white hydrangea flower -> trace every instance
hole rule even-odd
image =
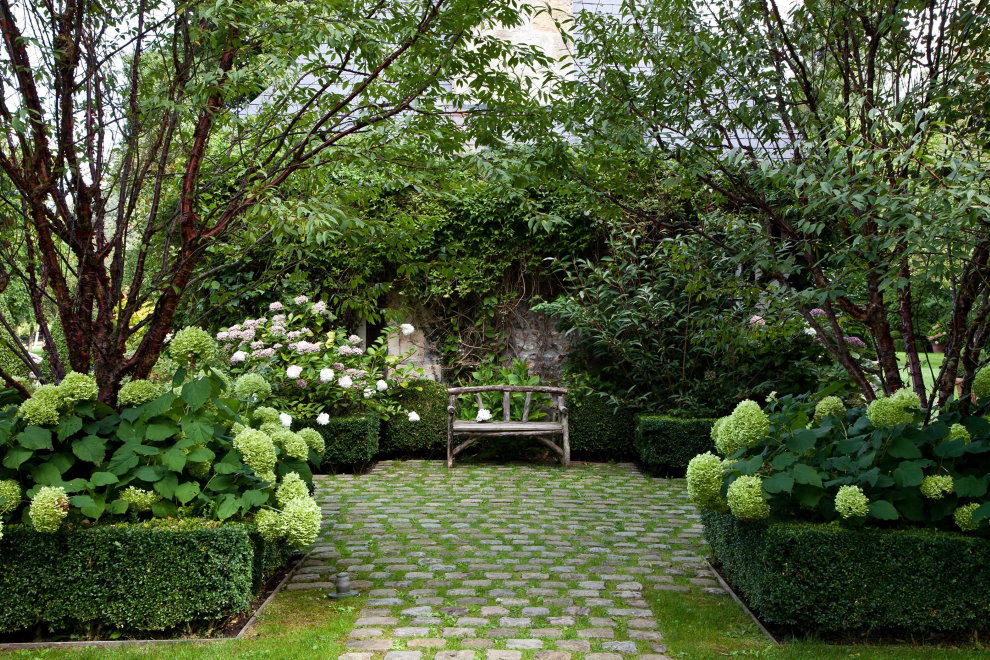
[[[408,323],[404,323],[399,326],[402,334],[406,336],[412,335],[415,330],[414,326]]]
[[[294,298],[294,303],[300,305],[305,303],[309,301],[308,297],[304,295],[301,295]]]
[[[292,424],[292,418],[289,414],[285,413],[280,413],[279,416],[280,423],[286,428],[290,428]]]
[[[335,373],[332,369],[328,368],[322,368],[319,374],[319,381],[326,383],[333,381]]]
[[[363,396],[366,400],[367,399],[371,398],[374,394],[374,390],[367,388],[363,390]]]
[[[341,388],[348,389],[353,386],[353,381],[350,377],[345,375],[338,380],[338,384]]]
[[[408,413],[408,420],[411,422],[416,422],[420,421],[420,416],[414,411]]]
[[[240,363],[245,361],[247,355],[243,350],[239,350],[231,355],[230,360],[231,363],[234,364]]]
[[[384,380],[378,380],[376,383],[376,388],[378,392],[385,392],[388,388],[388,383]]]
[[[283,309],[283,306],[281,302],[272,302],[269,306],[269,310],[272,311],[279,311]]]
[[[803,331],[805,335],[812,336],[816,336],[817,332],[814,328],[810,327],[806,327]]]
[[[330,419],[329,415],[326,413],[320,413],[316,419],[316,423],[320,425],[326,425],[329,423]]]
[[[289,378],[293,379],[297,379],[302,373],[302,367],[295,365],[290,365],[286,370],[286,374]]]
[[[476,420],[478,422],[482,422],[487,421],[492,419],[492,415],[491,411],[485,408],[480,408],[477,413]]]

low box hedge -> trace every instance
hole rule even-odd
[[[887,635],[962,634],[990,631],[990,539],[929,529],[891,530],[872,528],[851,529],[828,524],[764,522],[746,523],[726,514],[702,510],[706,538],[723,575],[763,623],[804,631]]]
[[[360,468],[371,463],[379,451],[379,437],[381,422],[380,417],[366,416],[338,417],[331,418],[327,425],[313,425],[322,435],[325,441],[325,450],[322,463],[323,469],[348,468]]]
[[[183,624],[216,621],[248,609],[265,578],[284,564],[289,554],[285,545],[264,543],[252,525],[188,519],[72,528],[44,534],[22,525],[5,525],[0,543],[0,632],[10,633],[41,626],[51,632],[118,631],[165,631]]]
[[[588,391],[575,388],[565,398],[565,404],[568,410],[569,436],[572,458],[598,460],[632,460],[637,456],[634,443],[635,425],[635,412],[627,408],[616,406],[607,398]]]
[[[649,472],[666,476],[684,476],[688,462],[698,454],[714,450],[714,445],[711,436],[711,428],[715,419],[688,419],[657,415],[636,415],[635,446],[640,463]]]
[[[396,415],[382,423],[380,443],[381,455],[393,458],[434,458],[446,455],[448,397],[445,386],[435,381],[427,380],[420,380],[412,383],[396,395],[396,401],[406,410],[415,412],[420,416],[420,421],[410,422],[406,414]]]

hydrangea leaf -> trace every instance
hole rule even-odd
[[[119,515],[125,513],[128,505],[126,501],[118,499],[110,503],[107,507],[107,512],[113,515]]]
[[[98,471],[93,473],[90,478],[90,482],[93,487],[99,487],[117,483],[119,480],[117,476],[110,472]]]
[[[269,499],[269,495],[263,491],[254,489],[253,490],[249,490],[242,494],[241,499],[241,504],[245,511],[249,510],[266,503]]]
[[[231,494],[225,494],[219,500],[217,508],[217,517],[222,520],[226,519],[236,514],[239,508],[239,498]]]
[[[40,465],[34,469],[32,475],[35,482],[42,485],[53,486],[57,486],[62,484],[61,471],[50,461]]]
[[[92,435],[88,435],[72,443],[72,452],[81,460],[91,462],[97,465],[103,463],[106,453],[106,443],[105,439]]]
[[[916,464],[910,461],[902,461],[899,466],[893,471],[892,476],[895,483],[900,487],[908,487],[917,486],[921,484],[924,478],[923,470]]]
[[[804,453],[815,447],[817,438],[813,431],[806,429],[801,429],[793,434],[791,438],[787,440],[787,448],[799,455]]]
[[[52,450],[53,448],[50,430],[31,425],[24,428],[26,429],[17,435],[17,440],[20,445],[28,449],[37,450],[41,449]]]
[[[200,485],[196,482],[185,482],[177,487],[175,490],[175,497],[183,504],[187,504],[195,498],[200,492]]]
[[[966,449],[966,441],[962,438],[956,438],[956,439],[944,441],[936,445],[933,449],[935,456],[942,458],[957,458],[963,455]]]
[[[986,502],[981,505],[976,509],[974,511],[972,515],[974,522],[978,522],[984,519],[990,518],[990,502]]]
[[[173,448],[163,453],[161,457],[161,461],[164,466],[170,470],[176,472],[181,472],[186,465],[187,459],[187,455],[181,449],[177,449],[173,447]]]
[[[173,472],[171,472],[154,484],[153,489],[165,498],[170,499],[174,497],[176,489],[178,485],[178,476]]]
[[[152,505],[152,512],[155,517],[159,518],[176,517],[178,514],[178,509],[173,502],[164,499],[156,502]]]
[[[130,446],[133,451],[137,454],[145,456],[155,456],[159,454],[161,450],[159,448],[141,444],[142,443],[132,443]]]
[[[175,423],[170,420],[165,419],[156,421],[148,424],[147,428],[144,435],[145,439],[152,441],[162,441],[173,437],[179,433],[179,428]]]
[[[186,457],[189,462],[197,462],[212,461],[216,456],[214,452],[204,447],[200,447],[191,451]]]
[[[203,378],[188,382],[182,387],[181,394],[182,398],[188,405],[191,410],[195,411],[203,406],[213,393],[211,383],[209,379]]]
[[[134,476],[141,480],[151,483],[159,481],[164,477],[165,472],[163,468],[159,466],[143,466],[134,471]]]
[[[763,488],[766,493],[773,494],[784,492],[789,493],[793,490],[794,478],[789,474],[785,472],[779,472],[768,478],[763,481]]]
[[[13,469],[17,469],[34,454],[34,451],[26,448],[15,447],[8,450],[3,459],[3,465],[8,468]]]
[[[872,517],[882,520],[895,520],[899,518],[899,515],[893,504],[886,500],[878,500],[870,503],[869,510]]]
[[[903,436],[898,436],[893,440],[888,448],[887,454],[893,458],[911,459],[920,458],[922,454],[920,450],[917,446],[914,441],[907,437]]]
[[[214,427],[209,421],[200,419],[186,417],[181,422],[182,430],[190,440],[198,444],[208,444],[214,434]]]
[[[61,419],[57,427],[57,437],[60,442],[80,431],[83,426],[83,422],[82,418],[76,415],[71,415]]]
[[[817,470],[813,467],[806,464],[799,463],[794,465],[790,470],[796,482],[802,484],[819,487],[822,488],[822,480]]]
[[[76,478],[62,483],[62,488],[68,493],[80,492],[89,488],[89,483],[86,479],[80,478]]]
[[[960,497],[978,498],[984,496],[987,492],[987,477],[962,476],[954,478],[954,485],[956,494]]]

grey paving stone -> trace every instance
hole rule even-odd
[[[485,656],[486,660],[521,660],[522,656],[522,651],[506,650],[488,650]]]
[[[385,654],[384,660],[421,660],[422,656],[422,652],[418,651],[390,651]]]
[[[523,649],[530,650],[543,648],[544,644],[543,640],[535,639],[509,639],[505,641],[506,648],[513,649]]]
[[[407,647],[414,648],[443,648],[446,644],[446,640],[439,638],[418,638],[416,639],[411,639],[406,642]]]
[[[634,641],[609,641],[607,642],[603,642],[601,646],[603,650],[610,651],[614,651],[622,653],[636,653],[638,649]]]

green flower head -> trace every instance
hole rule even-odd
[[[971,436],[966,427],[959,423],[955,423],[950,428],[948,435],[943,441],[946,442],[961,438],[964,440],[964,444],[969,444],[971,441]]]
[[[29,518],[34,529],[39,532],[48,533],[57,531],[69,510],[69,500],[63,487],[42,486],[36,493],[32,499],[28,512]]]
[[[915,410],[922,408],[918,395],[908,389],[900,389],[888,397],[879,397],[869,404],[866,414],[875,428],[889,428],[913,423],[915,419]]]
[[[948,475],[931,475],[924,478],[920,488],[921,492],[926,498],[934,500],[942,499],[946,495],[954,492],[954,485],[952,477]]]
[[[842,420],[845,415],[846,409],[841,399],[836,396],[827,396],[820,400],[815,407],[814,416],[814,422],[819,423],[828,416],[832,416]]]
[[[127,488],[120,493],[120,499],[128,503],[132,511],[143,512],[151,510],[154,504],[161,500],[161,496],[157,492],[140,489],[132,486]]]
[[[159,385],[147,380],[133,380],[126,383],[122,386],[118,395],[118,402],[122,407],[133,406],[138,406],[151,401],[161,395],[162,391]]]
[[[693,502],[706,509],[725,512],[727,504],[721,493],[723,482],[723,471],[721,458],[709,452],[693,457],[687,466],[686,477],[688,493]]]
[[[246,373],[237,378],[233,386],[233,391],[236,397],[240,399],[249,400],[258,402],[263,401],[270,397],[272,393],[272,386],[264,377],[257,373]]]
[[[292,499],[283,507],[282,516],[282,524],[287,542],[298,549],[304,549],[313,543],[319,534],[322,517],[319,505],[310,497]]]
[[[972,386],[972,393],[979,399],[990,397],[990,364],[978,370],[975,375]]]
[[[58,386],[58,389],[66,405],[70,405],[78,401],[91,400],[97,399],[99,390],[95,380],[92,376],[72,371],[68,373]]]
[[[254,521],[260,535],[267,541],[272,541],[285,536],[282,517],[280,512],[267,508],[256,511]]]
[[[18,412],[19,416],[29,424],[36,425],[53,425],[58,423],[60,411],[65,403],[61,393],[56,385],[43,385],[36,390],[30,398],[21,403]]]
[[[252,414],[254,420],[259,423],[263,424],[267,423],[276,424],[281,426],[279,411],[271,407],[266,406],[262,406],[255,409]]]
[[[316,430],[312,428],[304,428],[297,432],[299,436],[302,437],[310,449],[314,451],[317,455],[322,456],[325,450],[325,441],[322,435]]]
[[[297,433],[290,431],[283,438],[281,442],[281,446],[287,456],[303,461],[307,461],[309,454],[309,447],[304,438]]]
[[[297,472],[290,472],[284,476],[282,481],[276,491],[276,499],[279,506],[284,508],[289,501],[299,498],[306,498],[310,496],[309,488]]]
[[[275,446],[272,440],[268,435],[261,431],[247,428],[243,430],[234,437],[233,446],[242,456],[244,461],[258,476],[267,481],[274,481],[274,468],[276,464],[276,457]]]
[[[21,488],[17,481],[11,480],[0,480],[0,497],[4,501],[0,501],[0,518],[17,508],[20,503],[22,493]]]
[[[215,357],[218,351],[218,344],[211,335],[199,327],[187,327],[177,332],[169,345],[169,354],[181,365],[187,365],[191,362],[208,363]]]
[[[845,485],[840,487],[835,496],[835,507],[836,511],[843,519],[862,518],[867,516],[869,508],[869,500],[863,491],[859,486],[849,485]]]
[[[744,448],[753,447],[768,436],[770,427],[769,418],[756,402],[751,400],[745,400],[740,402],[729,416],[713,427],[713,436],[717,449],[725,456],[730,456],[740,449]]]
[[[727,498],[729,509],[733,516],[743,521],[754,521],[768,518],[770,514],[770,507],[764,496],[762,488],[762,479],[757,476],[741,476],[730,485],[727,492]]]
[[[956,525],[963,531],[975,531],[982,525],[987,524],[985,519],[978,522],[973,520],[974,511],[981,506],[977,503],[970,503],[958,507],[953,514]]]

